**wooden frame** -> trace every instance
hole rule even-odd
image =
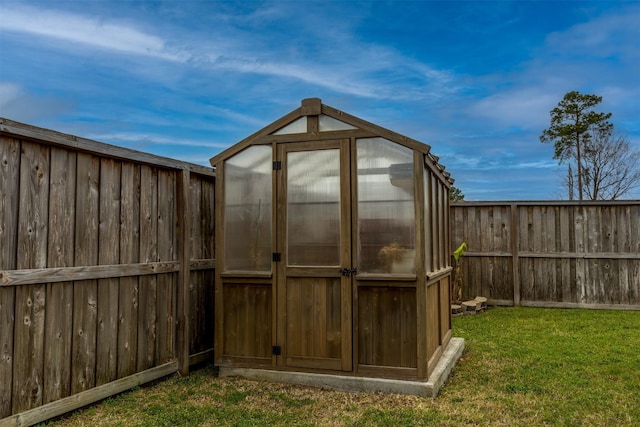
[[[313,372],[329,372],[341,375],[369,376],[426,380],[433,370],[451,335],[450,309],[444,306],[444,300],[448,305],[450,276],[448,214],[448,191],[453,181],[435,156],[431,155],[429,146],[325,105],[317,98],[303,100],[300,107],[209,160],[216,170],[216,197],[223,202],[226,183],[224,171],[226,161],[251,146],[271,146],[274,165],[272,180],[272,251],[281,255],[280,261],[274,261],[271,274],[239,271],[223,272],[224,224],[224,205],[220,202],[216,207],[218,262],[216,272],[216,331],[215,362],[222,366],[237,366]],[[287,213],[285,204],[287,167],[286,158],[288,152],[342,147],[340,153],[342,173],[341,188],[343,210],[341,222],[345,226],[341,235],[341,268],[351,269],[357,266],[358,219],[357,141],[362,138],[382,138],[411,150],[414,185],[413,196],[415,223],[415,274],[357,273],[341,276],[337,268],[287,266],[286,217]],[[342,322],[350,327],[348,332],[340,332],[341,347],[347,356],[337,363],[318,357],[305,362],[290,355],[287,341],[289,325],[300,320],[287,318],[287,277],[294,277],[311,287],[319,275],[339,279],[341,300],[349,303],[340,307]],[[267,332],[273,350],[270,359],[265,358],[264,349],[251,348],[248,354],[233,354],[232,348],[239,349],[233,339],[251,331],[229,331],[234,326],[226,323],[232,316],[225,314],[226,289],[233,283],[254,286],[259,282],[269,287],[270,297],[251,309],[248,302],[235,301],[232,306],[248,312],[254,309],[272,322]],[[291,133],[277,132],[302,117],[306,118],[306,132]],[[322,129],[320,115],[345,123],[344,130]],[[242,327],[252,330],[251,320]],[[434,257],[427,264],[426,256]],[[433,267],[433,271],[427,271],[427,265]],[[367,341],[371,337],[375,336],[375,342]],[[425,209],[431,213],[425,217]],[[377,329],[372,336],[371,328]]]

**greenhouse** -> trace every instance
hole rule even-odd
[[[428,382],[447,350],[451,354],[449,189],[453,181],[427,145],[322,104],[318,98],[304,99],[300,107],[211,159],[216,172],[215,362],[222,374],[271,377],[305,383],[305,374],[322,374],[330,378],[388,378],[410,382]],[[458,343],[454,364],[464,344]]]

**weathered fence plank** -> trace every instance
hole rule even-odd
[[[141,169],[141,193],[140,216],[140,262],[154,262],[158,260],[157,245],[158,227],[158,193],[157,189],[158,175],[158,169],[143,165]],[[138,308],[139,319],[138,326],[138,354],[137,358],[138,370],[148,369],[155,365],[156,357],[156,342],[157,326],[156,299],[157,280],[156,276],[145,276],[139,278],[139,297],[141,302]]]
[[[44,332],[45,296],[46,290],[44,285],[29,285],[17,289],[15,299],[14,359],[13,372],[13,412],[19,412],[42,405],[43,384]],[[18,254],[16,262],[16,268],[31,268],[46,267],[47,257],[47,242],[49,190],[49,148],[32,143],[23,143],[21,148],[20,191],[18,230]]]
[[[190,325],[188,320],[189,316],[189,282],[191,271],[191,245],[189,239],[191,228],[191,212],[193,208],[192,203],[189,197],[191,178],[191,172],[184,170],[177,175],[176,190],[177,226],[178,256],[181,268],[178,274],[176,300],[176,354],[178,361],[178,369],[181,375],[186,375],[189,371],[190,364],[189,351],[189,335]]]
[[[67,396],[71,393],[71,349],[73,304],[73,283],[69,282],[47,283],[46,299],[47,303],[45,337],[45,349],[44,360],[45,370],[43,403],[48,403]],[[49,206],[48,267],[61,267],[72,266],[74,261],[73,243],[75,207],[76,169],[76,153],[53,147],[51,151],[50,191]]]
[[[609,307],[619,305],[640,307],[640,279],[638,274],[640,264],[640,201],[626,201],[585,203],[555,202],[487,202],[453,203],[452,208],[452,251],[464,240],[470,247],[463,262],[463,273],[467,287],[465,291],[467,297],[483,295],[496,302],[527,305],[540,304],[593,307]],[[507,239],[498,233],[498,227],[505,227],[504,236],[514,233]],[[508,240],[512,241],[511,248],[503,243]],[[506,208],[510,205],[511,213]]]
[[[46,289],[44,285],[29,285],[17,289],[15,299],[15,315],[13,373],[13,412],[19,412],[36,407],[42,404],[43,387],[44,329],[45,299]],[[46,267],[47,259],[47,245],[49,189],[49,148],[32,143],[23,143],[21,148],[20,191],[18,229],[18,253],[16,261],[16,268],[31,268]]]
[[[117,358],[119,279],[115,278],[98,279],[98,320],[96,358],[96,385],[106,384],[117,379]],[[101,159],[100,166],[100,196],[99,219],[99,255],[98,260],[99,264],[115,264],[119,263],[120,214],[121,208],[120,203],[121,163],[112,159]]]
[[[178,261],[167,261],[165,262],[153,262],[130,264],[98,265],[74,267],[56,267],[36,269],[6,270],[0,270],[0,287],[36,284],[47,282],[51,283],[80,280],[84,281],[88,280],[137,276],[152,275],[175,272],[180,268]],[[196,270],[211,268],[211,260],[196,260],[190,263]]]
[[[95,387],[96,349],[97,315],[97,280],[84,280],[74,282],[74,302],[72,353],[72,375],[71,392],[76,393]],[[85,266],[98,264],[99,179],[100,167],[100,158],[88,154],[78,153],[77,158],[77,172],[75,236],[74,266]]]
[[[56,417],[122,392],[132,388],[170,375],[176,371],[176,362],[174,361],[132,375],[67,397],[44,405],[25,412],[8,417],[0,421],[6,421],[8,425],[25,426],[33,425],[40,422]]]
[[[18,212],[10,207],[18,205],[19,193],[20,149],[20,141],[3,135],[0,138],[0,269],[16,269]],[[10,415],[12,411],[13,372],[15,301],[15,288],[0,288],[0,418]]]
[[[158,193],[164,196],[158,202],[158,259],[164,261],[175,260],[177,255],[175,246],[176,230],[176,220],[175,216],[176,202],[175,197],[176,189],[175,172],[161,171],[158,175]],[[176,274],[157,276],[157,332],[156,350],[159,364],[170,360],[175,356],[174,327],[173,328],[175,309],[175,284]]]
[[[140,215],[140,166],[127,162],[123,162],[121,172],[120,252],[120,263],[137,263],[139,259]],[[119,306],[118,369],[118,378],[123,378],[136,372],[137,362],[137,336],[138,330],[137,326],[139,297],[138,292],[139,277],[121,277],[120,281]]]

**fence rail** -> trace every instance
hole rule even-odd
[[[481,295],[488,297],[493,304],[550,307],[568,307],[640,309],[640,200],[605,202],[471,202],[451,203],[452,250],[465,240],[469,248],[461,264],[466,297]]]
[[[214,174],[212,169],[116,147],[7,120],[0,118],[0,420],[20,425],[46,420],[54,408],[71,410],[126,387],[177,371],[188,372],[190,361],[204,361],[213,349],[213,319],[208,308],[213,306],[214,254]]]

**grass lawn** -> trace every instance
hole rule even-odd
[[[214,378],[210,367],[201,369],[184,378],[174,377],[150,387],[143,387],[102,402],[49,425],[62,426],[263,426],[280,425],[359,426],[374,425],[397,426],[429,425],[446,426],[475,425],[553,425],[640,426],[640,312],[519,308],[492,308],[483,314],[453,318],[453,335],[466,339],[466,350],[437,399],[422,397],[373,393],[350,393],[230,378]]]

